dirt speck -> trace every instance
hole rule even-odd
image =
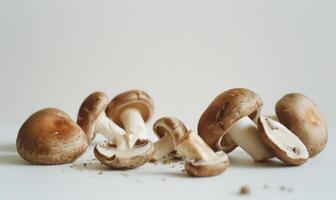
[[[246,186],[242,186],[240,189],[239,194],[242,195],[249,195],[251,192],[250,188],[248,187],[250,186],[244,185]]]

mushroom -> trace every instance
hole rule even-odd
[[[307,148],[309,152],[309,156],[312,157],[316,155],[322,151],[325,147],[327,143],[328,138],[328,134],[327,125],[325,120],[322,115],[318,110],[315,104],[306,96],[302,94],[296,93],[292,93],[286,95],[279,100],[276,105],[276,113],[278,118],[281,123],[285,126],[292,132],[297,135]]]
[[[106,110],[107,116],[117,124],[133,135],[134,135],[139,139],[148,139],[148,131],[145,122],[147,122],[153,114],[154,107],[153,102],[151,98],[148,94],[143,91],[137,90],[131,90],[133,91],[128,91],[118,95],[112,99],[108,106]],[[133,139],[133,145],[135,142]]]
[[[212,176],[217,175],[225,171],[229,164],[229,160],[227,156],[224,152],[215,152],[200,138],[198,134],[187,130],[182,122],[177,119],[173,118],[166,117],[160,119],[155,122],[154,129],[158,135],[164,135],[160,140],[165,142],[160,142],[161,146],[155,146],[160,148],[159,150],[161,155],[165,153],[168,154],[172,150],[176,150],[178,155],[182,156],[185,161],[185,169],[187,173],[191,176],[203,177],[208,176]],[[158,149],[154,150],[157,151]]]
[[[150,160],[154,152],[154,145],[148,140],[137,140],[135,144],[133,145],[131,149],[124,146],[119,146],[106,142],[97,144],[94,150],[95,157],[100,161],[106,165],[111,167],[115,169],[130,169],[135,168],[141,166]]]
[[[261,161],[273,157],[273,153],[260,139],[257,125],[256,125],[263,103],[260,97],[252,91],[244,88],[236,88],[225,91],[215,98],[202,115],[198,124],[198,131],[200,135],[209,146],[215,151],[223,150],[228,153],[234,149],[238,145],[243,149],[256,161]]]
[[[94,92],[87,97],[83,102],[80,107],[78,114],[77,120],[77,124],[84,130],[89,141],[92,141],[97,133],[99,133],[106,137],[109,141],[116,140],[120,136],[126,134],[126,131],[121,128],[106,116],[105,110],[108,104],[109,98],[105,93],[101,92]]]
[[[84,153],[88,145],[85,134],[81,128],[74,122],[71,119],[65,112],[55,108],[46,108],[33,113],[23,124],[18,133],[16,144],[18,152],[23,159],[31,163],[51,165],[58,164],[63,164],[72,162]]]
[[[258,123],[260,131],[260,137],[263,142],[271,149],[276,156],[278,158],[284,162],[291,165],[300,165],[306,162],[309,157],[308,151],[306,147],[299,138],[279,122],[272,119],[260,116]]]
[[[85,99],[80,108],[78,115],[77,123],[81,126],[86,133],[88,139],[92,140],[96,133],[101,133],[109,140],[104,142],[99,143],[95,146],[94,153],[97,159],[103,163],[115,169],[129,169],[138,167],[149,161],[154,151],[154,145],[148,140],[140,140],[135,136],[125,131],[106,116],[105,111],[109,100],[107,95],[102,92],[94,92]]]
[[[153,126],[154,133],[160,138],[157,142],[154,143],[155,150],[154,154],[152,158],[152,161],[157,161],[174,152],[176,148],[175,140],[173,139],[179,140],[183,137],[188,130],[185,126],[181,121],[174,118],[167,118],[169,117],[156,121],[156,122]]]

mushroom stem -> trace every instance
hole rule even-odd
[[[216,154],[203,140],[199,135],[192,132],[189,132],[185,139],[179,144],[177,145],[176,149],[179,155],[180,155],[188,160],[208,160],[216,158]]]
[[[155,143],[154,145],[155,149],[154,156],[153,154],[152,160],[156,161],[161,159],[162,158],[166,156],[170,153],[174,151],[174,145],[169,135],[167,134],[166,134],[156,142]]]
[[[129,108],[125,110],[124,110],[122,114],[120,115],[120,119],[122,123],[122,124],[126,131],[134,135],[139,139],[147,139],[148,134],[147,133],[147,128],[141,114],[138,109]]]
[[[244,117],[234,123],[229,132],[229,136],[232,140],[234,142],[243,149],[256,161],[260,161],[273,157],[273,155],[271,152],[261,140],[259,136],[258,128],[256,124],[248,117]]]
[[[123,135],[126,134],[126,131],[124,130],[107,117],[103,111],[98,117],[96,122],[95,131],[100,133],[104,136],[109,140],[110,140],[119,135]]]

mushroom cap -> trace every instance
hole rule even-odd
[[[306,147],[296,135],[290,131],[283,125],[279,122],[271,119],[260,116],[258,123],[260,137],[263,142],[268,146],[279,159],[288,164],[293,165],[300,165],[306,162],[309,157],[308,151]]]
[[[228,157],[226,153],[222,152],[216,152],[216,156],[218,156],[214,159],[208,160],[199,160],[197,161],[193,160],[189,160],[185,162],[185,169],[188,174],[188,175],[196,177],[203,177],[214,176],[220,174],[225,171],[228,167],[230,162]]]
[[[286,95],[279,100],[276,105],[276,113],[278,118],[280,122],[296,135],[297,135],[307,148],[309,152],[310,157],[314,156],[321,152],[325,147],[327,143],[328,138],[328,134],[326,122],[322,115],[318,110],[314,103],[306,96],[302,94],[296,93],[292,93]]]
[[[184,124],[184,123],[179,120],[175,118],[168,117],[164,117],[159,119],[154,123],[153,128],[154,133],[160,138],[165,137],[163,136],[168,135],[175,147],[178,144],[182,141],[188,132],[188,130]]]
[[[95,135],[94,128],[95,130],[95,124],[97,119],[102,112],[104,112],[108,104],[109,99],[107,95],[105,93],[97,91],[89,95],[83,102],[80,107],[77,118],[77,123],[83,130],[86,134],[88,141],[92,141],[94,139]]]
[[[215,151],[221,151],[229,152],[233,150],[236,146],[226,135],[229,131],[231,127],[235,122],[244,117],[248,116],[252,120],[256,122],[260,115],[263,103],[262,99],[255,93],[249,89],[241,88],[235,88],[226,91],[217,96],[207,108],[202,115],[199,121],[198,126],[198,133],[211,148]],[[222,143],[221,140],[225,140]]]
[[[154,145],[148,140],[138,140],[135,145],[131,149],[123,150],[118,150],[116,146],[112,145],[107,142],[97,144],[94,150],[95,157],[101,162],[106,165],[114,169],[132,169],[141,166],[150,160],[154,152]]]
[[[85,134],[81,128],[74,122],[71,119],[65,112],[55,108],[45,108],[33,114],[24,122],[19,131],[16,142],[17,150],[21,157],[27,161],[38,164],[45,164],[49,165],[56,164],[63,164],[72,162],[85,152],[88,144]]]
[[[139,90],[132,90],[120,94],[111,100],[106,110],[107,116],[117,124],[123,128],[122,124],[120,120],[120,116],[123,112],[123,111],[127,109],[132,108],[139,110],[142,116],[144,121],[146,122],[150,119],[153,114],[154,110],[154,104],[152,99],[146,92]]]

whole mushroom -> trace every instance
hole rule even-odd
[[[108,117],[117,124],[133,135],[138,139],[148,139],[148,131],[146,126],[146,122],[150,119],[153,114],[154,108],[153,100],[146,92],[139,90],[132,90],[120,94],[111,100],[106,110]],[[132,143],[134,144],[137,141],[133,139]]]
[[[325,120],[322,115],[319,111],[314,103],[306,96],[302,94],[298,93],[291,93],[284,96],[277,102],[276,107],[276,113],[279,121],[300,138],[307,148],[309,152],[309,156],[312,157],[320,153],[325,147],[327,143],[328,139],[328,134],[327,125]]]
[[[24,122],[19,131],[16,142],[17,150],[21,157],[25,160],[32,163],[39,164],[53,165],[54,164],[63,164],[72,162],[84,153],[88,145],[85,133],[83,131],[65,112],[55,108],[45,108],[33,114]]]
[[[108,141],[99,143],[95,146],[94,153],[97,159],[103,163],[115,169],[129,169],[139,167],[150,160],[154,151],[154,145],[148,140],[139,139],[135,136],[120,127],[107,117],[105,111],[109,101],[108,96],[102,92],[94,92],[87,97],[82,104],[79,111],[77,122],[84,130],[89,140],[93,139],[96,133],[100,133],[106,137]]]
[[[199,134],[210,147],[215,151],[223,150],[228,153],[234,149],[238,145],[243,149],[256,161],[261,161],[273,157],[272,151],[261,141],[258,128],[256,124],[260,114],[263,103],[260,97],[252,91],[244,88],[235,88],[226,91],[217,96],[203,113],[198,124],[198,130]]]
[[[160,155],[164,154],[164,153],[168,154],[174,150],[185,160],[185,169],[187,173],[191,176],[203,177],[208,176],[212,176],[217,175],[223,172],[228,168],[229,164],[229,160],[227,156],[224,152],[215,152],[195,133],[186,129],[184,124],[180,120],[173,118],[168,117],[164,117],[156,121],[154,125],[154,131],[159,135],[165,135],[160,139],[165,142],[161,143],[161,146],[157,145],[155,151],[160,151]]]

